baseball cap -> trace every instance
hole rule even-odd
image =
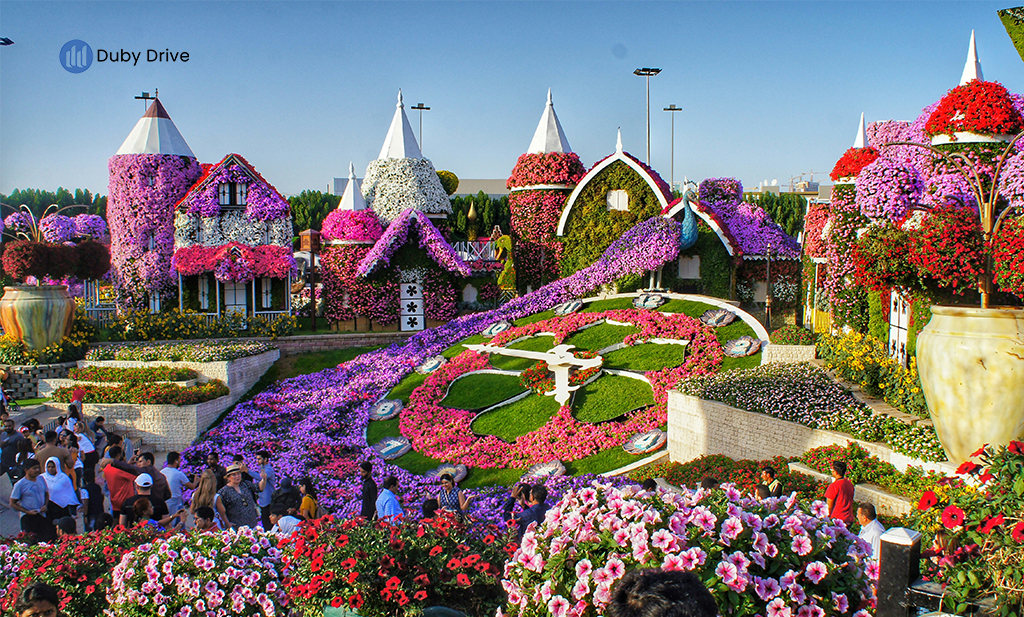
[[[153,486],[153,481],[151,476],[147,473],[143,473],[135,478],[135,484],[140,487],[147,488]]]

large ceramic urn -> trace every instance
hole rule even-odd
[[[933,306],[931,320],[918,337],[917,360],[923,390],[937,434],[950,461],[959,464],[985,444],[1004,445],[1011,440],[1024,438],[1024,310]]]
[[[0,321],[6,334],[12,335],[23,341],[29,349],[41,349],[70,335],[75,313],[75,303],[65,285],[29,286],[4,287],[4,294],[0,301]]]

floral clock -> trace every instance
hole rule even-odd
[[[403,407],[403,402],[398,399],[386,399],[377,403],[370,411],[370,419],[378,421],[390,420],[398,416]]]
[[[553,412],[541,426],[506,441],[493,434],[474,430],[475,423],[508,404],[549,405],[535,397],[545,397],[548,382],[553,380],[544,360],[516,371],[502,370],[501,374],[519,375],[522,389],[506,401],[481,411],[448,407],[444,403],[449,387],[457,379],[492,379],[495,372],[492,358],[508,359],[504,354],[485,354],[467,350],[430,374],[412,393],[400,416],[400,431],[420,455],[478,468],[524,468],[553,461],[571,462],[607,449],[620,447],[630,439],[664,425],[667,417],[667,391],[684,378],[715,372],[724,355],[712,328],[685,314],[666,314],[646,309],[621,309],[602,312],[581,312],[508,328],[492,336],[489,346],[518,346],[553,336],[552,347],[559,346],[573,335],[592,336],[602,327],[605,338],[595,345],[603,347],[614,338],[620,338],[612,347],[621,348],[650,343],[650,353],[661,353],[663,346],[652,342],[687,341],[685,356],[675,357],[665,367],[654,370],[629,370],[627,360],[611,379],[633,379],[649,386],[654,404],[646,404],[613,419],[585,419],[577,414],[578,397],[561,406],[552,405]],[[579,369],[569,379],[574,389],[594,380],[597,388],[609,373],[600,369]],[[596,352],[584,349],[573,352],[578,357],[594,356]],[[633,331],[623,336],[623,327]]]
[[[428,374],[436,370],[448,361],[442,354],[429,359],[416,368],[416,372],[420,374]]]

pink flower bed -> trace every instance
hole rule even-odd
[[[336,209],[328,214],[322,225],[322,233],[324,241],[337,240],[343,240],[357,242],[375,242],[383,235],[383,229],[377,216],[372,210],[353,211]]]
[[[632,324],[641,330],[623,340],[629,346],[655,338],[690,340],[686,361],[682,366],[645,373],[654,391],[655,405],[632,412],[622,422],[586,423],[573,418],[571,407],[563,406],[544,426],[509,443],[494,436],[478,436],[470,429],[476,413],[440,406],[450,384],[461,375],[490,367],[486,356],[468,350],[439,369],[414,391],[400,417],[400,432],[408,438],[417,452],[430,457],[481,468],[498,467],[523,467],[554,459],[573,461],[620,445],[631,435],[658,427],[666,422],[667,391],[685,377],[712,373],[720,365],[723,356],[721,347],[712,331],[697,320],[684,315],[665,315],[645,310],[626,309],[595,313],[578,313],[509,329],[492,339],[492,344],[500,345],[518,338],[544,332],[553,332],[556,345],[582,327],[605,319]]]

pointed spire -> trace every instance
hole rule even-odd
[[[858,132],[853,145],[853,148],[864,148],[868,146],[868,141],[866,134],[864,116],[864,112],[862,112],[859,125]]]
[[[979,81],[984,81],[981,64],[978,58],[976,47],[975,34],[974,30],[972,30],[966,62],[960,81],[959,85],[965,85],[970,81],[976,79]]]
[[[117,151],[115,155],[138,154],[166,154],[184,156],[196,158],[194,154],[170,118],[160,101],[156,99],[139,120],[129,135]]]
[[[621,129],[620,126],[617,130],[617,134],[616,153],[622,153],[623,149],[621,135]]]
[[[423,158],[411,125],[405,113],[401,90],[399,90],[395,113],[378,159],[399,159],[404,158],[419,159]]]
[[[572,151],[554,110],[551,92],[549,87],[546,106],[527,152],[533,154],[556,152],[568,153]]]
[[[343,210],[358,211],[366,209],[367,205],[363,197],[356,178],[354,164],[350,161],[349,179],[338,207],[339,210]]]

